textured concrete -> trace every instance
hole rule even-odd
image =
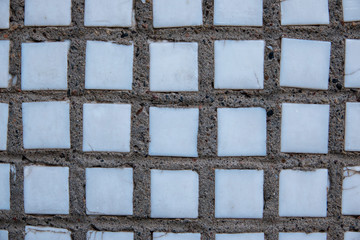
[[[9,30],[0,30],[0,39],[11,39],[10,73],[18,78],[16,84],[7,89],[0,90],[0,102],[9,102],[8,150],[0,153],[0,162],[9,163],[16,166],[16,174],[12,172],[11,185],[11,211],[0,211],[0,228],[9,230],[9,239],[23,239],[25,225],[58,227],[69,229],[74,240],[85,239],[87,230],[110,231],[135,231],[135,240],[150,239],[153,231],[197,232],[202,233],[202,239],[215,239],[215,233],[254,232],[264,232],[267,239],[276,239],[279,231],[328,232],[328,240],[342,239],[345,231],[360,231],[360,220],[355,217],[341,215],[341,195],[342,167],[360,165],[360,153],[344,153],[344,119],[346,102],[360,100],[360,93],[356,90],[344,89],[344,44],[346,38],[360,38],[360,23],[343,23],[341,0],[330,0],[330,25],[320,26],[280,26],[280,0],[264,0],[264,26],[259,28],[245,27],[213,27],[213,1],[204,0],[203,8],[204,26],[167,29],[153,29],[151,3],[135,0],[136,27],[132,29],[114,28],[84,28],[84,0],[73,0],[72,11],[72,24],[68,27],[24,27],[24,0],[11,0],[11,23]],[[213,86],[214,72],[214,60],[213,53],[214,41],[221,39],[265,39],[267,47],[265,54],[265,79],[264,90],[244,91],[215,90]],[[155,93],[149,91],[149,40],[196,41],[199,45],[199,93]],[[199,158],[148,157],[148,132],[149,106],[200,107],[200,116],[198,146]],[[329,91],[303,90],[279,87],[281,37],[332,41]],[[214,168],[265,169],[264,199],[264,219],[214,219],[214,172]],[[216,138],[217,132],[216,107],[262,107],[267,109],[267,157],[216,157]],[[329,155],[296,154],[285,154],[280,152],[281,102],[312,103],[330,103]],[[126,154],[112,153],[82,153],[82,104],[94,101],[101,103],[132,103],[131,152]],[[280,170],[290,168],[301,169],[328,168],[331,183],[328,195],[328,218],[282,218],[278,216],[278,179]],[[154,169],[191,169],[197,171],[200,179],[199,218],[182,220],[150,219],[150,171]],[[22,142],[22,128],[21,105],[22,101],[71,100],[71,149],[58,151],[34,150],[24,150]],[[21,92],[20,87],[21,42],[57,41],[71,40],[68,75],[69,91],[39,91]],[[135,46],[133,91],[84,90],[85,56],[86,40],[113,41],[124,44],[134,41]],[[134,213],[133,217],[87,216],[85,206],[85,167],[121,167],[134,167]],[[38,216],[24,214],[23,193],[23,167],[32,164],[55,166],[68,166],[70,170],[70,215]]]

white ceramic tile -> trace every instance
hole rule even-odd
[[[83,113],[83,151],[95,151],[128,152],[130,151],[131,113],[131,104],[94,104],[84,104]]]
[[[149,130],[150,136],[149,151],[149,155],[158,156],[169,156],[192,157],[198,157],[197,146],[199,114],[199,110],[194,108],[166,108],[150,107],[150,126]]]
[[[133,240],[134,238],[134,233],[130,232],[104,232],[92,231],[88,231],[87,236],[87,240]]]
[[[153,26],[156,28],[170,27],[191,26],[195,26],[202,25],[203,21],[202,20],[202,0],[153,0]]]
[[[344,240],[359,240],[360,238],[360,232],[345,232],[344,236]]]
[[[263,0],[214,0],[214,25],[233,26],[262,26],[263,16]]]
[[[342,0],[343,8],[344,20],[345,22],[360,21],[360,1],[356,0]]]
[[[132,215],[133,211],[133,168],[86,168],[86,210],[88,215]]]
[[[131,27],[133,18],[133,0],[85,0],[85,7],[84,26],[97,26],[120,27]]]
[[[9,24],[10,10],[10,0],[0,0],[0,29],[5,29],[9,28]]]
[[[0,88],[7,88],[9,85],[9,81],[10,77],[9,72],[9,57],[10,45],[10,41],[6,40],[0,40]],[[0,0],[0,10],[1,12],[1,4],[2,0]],[[0,17],[1,17],[1,13],[0,12]]]
[[[134,48],[133,44],[129,45],[121,45],[109,42],[93,41],[88,41],[86,48],[86,59],[85,82],[85,88],[90,89],[104,89],[127,90],[132,90],[133,70],[133,58]]]
[[[151,218],[198,218],[199,177],[196,172],[188,170],[151,170]]]
[[[154,232],[153,235],[153,240],[191,240],[201,240],[201,234],[199,233],[178,233],[160,232]]]
[[[360,40],[356,39],[346,39],[345,46],[346,46],[345,51],[345,87],[350,88],[360,88]],[[360,6],[359,7],[359,12],[360,10]],[[360,4],[360,0],[359,3]]]
[[[7,142],[8,128],[8,124],[9,108],[8,104],[4,103],[0,103],[0,151],[8,149],[7,148]]]
[[[0,230],[0,240],[8,240],[8,231],[4,230]]]
[[[71,0],[25,0],[25,19],[24,24],[27,26],[63,26],[70,25],[71,21]]]
[[[325,233],[305,233],[297,232],[293,232],[291,233],[279,233],[279,240],[326,240],[327,238],[327,234]]]
[[[21,78],[21,86],[22,90],[67,90],[67,76],[68,54],[70,45],[70,41],[63,42],[53,42],[31,43],[22,43]]]
[[[64,101],[62,102],[30,102],[22,104],[23,135],[24,149],[66,149],[70,148],[70,127],[69,106],[69,102]]]
[[[262,108],[218,108],[218,156],[266,156],[266,111]]]
[[[69,167],[56,167],[34,166],[24,166],[24,203],[25,213],[30,214],[69,214]]]
[[[180,42],[152,42],[150,45],[150,90],[153,91],[165,92],[176,91],[198,91],[198,44],[194,42],[190,43]]]
[[[281,25],[310,25],[329,24],[329,17],[328,0],[285,0],[281,2]]]
[[[265,42],[262,40],[220,40],[215,42],[215,80],[214,87],[218,89],[264,89],[264,52]]]
[[[220,218],[262,218],[263,214],[264,200],[263,189],[264,175],[263,170],[239,170],[233,169],[229,170],[217,169],[215,171],[215,217]]]
[[[342,187],[342,214],[345,215],[360,215],[360,204],[359,206],[360,198],[360,166],[356,166],[358,167],[348,167],[344,168],[344,172],[343,173],[344,175]]]
[[[10,210],[10,164],[0,164],[0,210]],[[1,238],[1,234],[0,236],[0,240],[2,240]]]
[[[71,232],[66,229],[55,228],[49,227],[44,227],[26,226],[25,229],[25,240],[71,240]]]
[[[331,43],[323,41],[305,40],[283,38],[281,48],[281,56],[280,79],[280,86],[285,87],[290,87],[314,89],[326,90],[328,89],[328,85],[330,62]],[[295,0],[289,0],[288,3]]]
[[[345,129],[345,151],[360,151],[360,128],[359,124],[360,118],[360,103],[356,102],[347,102],[346,104],[346,108]]]
[[[327,217],[327,192],[329,187],[328,174],[327,169],[317,169],[312,171],[288,170],[282,170],[280,173],[279,202],[279,216],[284,217]]]
[[[283,103],[282,106],[281,135],[281,152],[300,153],[311,153],[324,154],[328,153],[329,120],[329,105],[321,104],[303,104]]]
[[[215,240],[264,240],[264,233],[242,233],[238,234],[216,234],[215,236]]]

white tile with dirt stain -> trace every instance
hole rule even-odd
[[[10,164],[0,164],[0,210],[10,210]],[[1,236],[0,239],[1,240]]]
[[[203,24],[202,7],[202,0],[153,0],[153,24],[154,28],[180,27],[191,26],[199,26]]]
[[[130,152],[131,117],[131,104],[126,104],[88,103],[83,105],[83,151],[88,152],[92,151],[95,152]]]
[[[264,178],[264,174],[263,170],[249,170],[227,169],[215,169],[215,218],[263,218],[264,199],[263,188]]]
[[[87,26],[115,27],[131,27],[133,24],[133,0],[85,0],[85,6],[84,25]]]
[[[52,42],[30,43],[23,43],[22,46],[21,71],[21,90],[66,90],[68,87],[67,75],[68,61],[68,54],[70,45],[70,41],[65,41],[63,42]]]
[[[163,170],[151,169],[151,218],[198,218],[199,186],[199,176],[195,171],[187,170]]]
[[[161,232],[154,232],[153,235],[153,240],[201,240],[201,234],[199,233],[179,233]]]
[[[215,42],[215,76],[214,87],[217,89],[264,89],[264,55],[265,41],[261,40],[219,40]]]
[[[71,0],[25,0],[25,18],[24,25],[27,26],[67,26],[71,24]]]
[[[8,40],[0,40],[0,88],[8,88],[9,84],[10,77],[9,70],[9,59],[10,45],[10,41]],[[0,6],[1,4],[1,0],[0,1]],[[1,10],[1,6],[0,8]],[[0,15],[1,17],[1,13]]]
[[[262,26],[263,22],[263,0],[214,0],[214,25],[227,26]]]
[[[87,240],[133,240],[134,238],[134,233],[132,232],[108,232],[92,231],[88,231],[87,234]]]
[[[266,111],[262,108],[217,108],[218,119],[218,156],[266,156],[266,141],[267,137],[266,128]]]
[[[215,236],[215,240],[265,240],[264,235],[264,233],[232,233],[230,234],[216,234]]]
[[[356,166],[354,167],[346,167],[343,169],[343,173],[342,196],[342,214],[345,215],[350,215],[354,216],[356,215],[360,215],[360,204],[359,206],[360,198],[360,166]]]
[[[329,123],[329,114],[330,106],[323,104],[306,104],[284,103],[282,105],[281,136],[281,152],[292,153],[303,153],[326,154],[328,153]]]
[[[360,88],[360,40],[356,39],[346,39],[345,42],[345,71],[344,76],[345,80],[345,84],[344,84],[346,88]],[[360,6],[359,9],[360,11]]]
[[[360,21],[360,1],[356,0],[342,0],[343,14],[343,20],[346,22]]]
[[[25,240],[71,240],[71,233],[69,230],[65,229],[49,227],[28,226],[26,226],[25,229]]]
[[[329,15],[328,0],[282,0],[281,3],[281,25],[322,25],[329,24]]]
[[[24,149],[70,149],[70,107],[68,101],[51,101],[49,102],[32,102],[22,103],[23,138]]]
[[[150,91],[163,92],[198,91],[198,43],[192,42],[151,42],[149,46],[150,54]]]
[[[55,167],[37,166],[24,166],[24,206],[26,214],[69,214],[69,167]]]
[[[328,169],[315,169],[310,171],[294,170],[283,170],[280,172],[279,195],[279,217],[327,217],[327,194],[329,186]]]
[[[150,122],[149,133],[150,137],[149,150],[149,155],[156,156],[167,156],[190,157],[198,157],[197,146],[199,115],[199,108],[174,108],[150,107]]]
[[[132,90],[133,74],[133,62],[134,46],[133,44],[127,45],[122,45],[110,42],[94,41],[87,41],[86,50],[85,86],[86,89],[118,90]]]
[[[302,88],[309,89],[326,90],[328,89],[328,85],[330,62],[331,42],[310,40],[294,39],[283,38],[281,44],[280,80],[280,86],[285,87]]]
[[[133,215],[133,168],[86,168],[86,211],[88,215]]]

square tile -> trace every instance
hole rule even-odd
[[[153,170],[151,172],[151,218],[198,218],[199,177],[196,172],[188,170]]]
[[[264,52],[265,42],[262,40],[248,40],[244,41],[242,40],[238,41],[232,40],[220,40],[215,42],[215,80],[214,87],[217,89],[264,89]]]
[[[345,232],[344,236],[344,240],[359,240],[360,238],[360,232]]]
[[[215,236],[215,240],[264,240],[264,233],[242,233],[238,234],[216,234]]]
[[[281,1],[281,25],[312,25],[329,24],[329,17],[328,0],[293,0],[289,1]]]
[[[134,233],[130,232],[106,232],[92,231],[88,231],[87,234],[87,240],[133,240],[134,238]]]
[[[360,151],[360,128],[359,124],[360,118],[360,103],[356,102],[347,102],[346,105],[345,129],[345,151]]]
[[[66,26],[71,24],[71,0],[25,0],[25,18],[24,25],[27,26]]]
[[[233,26],[262,26],[263,20],[263,0],[214,0],[214,25]]]
[[[0,164],[0,210],[10,210],[10,164]],[[0,240],[2,240],[1,238],[1,234],[0,236]]]
[[[149,133],[150,137],[149,150],[149,155],[156,156],[168,156],[191,157],[198,157],[197,146],[199,116],[199,110],[195,108],[166,108],[150,107],[150,124]]]
[[[67,77],[68,55],[70,45],[70,41],[63,42],[53,42],[31,43],[22,43],[21,78],[21,86],[22,90],[67,90]]]
[[[329,186],[328,171],[327,169],[317,169],[312,171],[288,170],[282,170],[280,173],[279,202],[279,217],[327,217],[327,194]]]
[[[356,0],[342,0],[343,10],[344,20],[345,22],[360,21],[360,1]]]
[[[9,85],[10,76],[9,71],[9,57],[10,45],[10,41],[6,40],[0,40],[0,88],[7,88]],[[0,1],[0,10],[1,12],[1,0]],[[1,13],[0,12],[0,17],[1,17]]]
[[[130,152],[131,117],[131,104],[96,104],[84,104],[83,113],[83,151],[100,151],[123,152]]]
[[[266,127],[266,111],[262,108],[218,108],[218,156],[266,156],[266,142],[267,138]]]
[[[25,213],[30,214],[69,214],[69,167],[56,167],[34,166],[24,166],[24,203]]]
[[[4,230],[0,230],[0,240],[8,240],[8,231]]]
[[[202,0],[153,0],[153,24],[154,28],[172,27],[193,26],[198,26],[203,24],[202,15]]]
[[[263,188],[264,178],[264,174],[263,170],[239,170],[233,169],[229,170],[219,169],[215,169],[215,218],[263,218],[264,199]]]
[[[177,42],[152,42],[150,45],[150,91],[166,92],[177,91],[198,91],[198,44],[194,42],[193,43]]]
[[[30,102],[22,104],[23,135],[23,143],[25,149],[70,149],[70,127],[69,106],[69,102],[65,101],[61,102]]]
[[[153,235],[153,239],[160,240],[201,240],[201,234],[199,233],[178,233],[160,232],[154,232]]]
[[[7,143],[8,127],[9,109],[9,105],[5,103],[0,103],[0,151],[5,151],[7,148]]]
[[[5,29],[9,28],[10,9],[10,0],[0,0],[0,29]]]
[[[85,89],[99,89],[122,90],[132,90],[133,74],[133,60],[134,48],[133,44],[129,45],[121,45],[109,42],[93,41],[87,41],[86,52]]]
[[[344,75],[345,81],[345,87],[348,88],[360,88],[360,40],[356,39],[346,39],[345,44],[345,77]],[[359,9],[360,11],[360,7],[359,5]],[[360,0],[359,3],[360,5]]]
[[[85,0],[85,7],[84,26],[95,26],[118,27],[131,27],[133,18],[133,0]]]
[[[304,153],[327,154],[328,150],[329,122],[329,114],[330,106],[322,104],[303,104],[283,103],[282,106],[281,135],[281,152],[298,153]]]
[[[71,240],[71,232],[66,229],[55,228],[49,227],[44,227],[26,226],[25,229],[25,240]]]
[[[328,85],[330,62],[331,43],[323,41],[303,40],[283,38],[281,48],[280,84],[283,87],[290,87],[314,89],[326,90],[328,89]],[[286,1],[287,2],[291,2],[296,0]]]
[[[360,199],[360,166],[355,166],[357,167],[348,167],[344,168],[343,176],[342,193],[342,214],[345,215],[360,215],[360,204],[359,206]]]
[[[290,233],[286,232],[288,233],[279,233],[279,240],[326,240],[327,238],[327,234],[325,233],[308,233],[294,232]]]
[[[133,215],[133,168],[86,168],[86,211],[88,215]]]

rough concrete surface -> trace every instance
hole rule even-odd
[[[97,27],[84,27],[84,0],[72,0],[72,25],[65,27],[24,27],[24,0],[11,0],[10,30],[0,30],[0,39],[11,39],[10,73],[18,78],[16,84],[0,91],[0,101],[10,103],[8,139],[8,150],[0,153],[0,162],[9,163],[17,167],[11,178],[11,211],[0,211],[0,228],[9,230],[9,239],[23,239],[25,225],[56,227],[70,229],[73,239],[85,239],[87,230],[112,231],[134,231],[136,240],[150,239],[153,231],[196,232],[202,233],[202,240],[215,238],[215,233],[264,232],[267,239],[277,239],[279,231],[327,232],[329,240],[342,239],[345,231],[360,231],[360,220],[354,216],[341,216],[342,167],[360,165],[360,153],[344,152],[344,128],[345,102],[360,101],[360,93],[356,90],[343,88],[345,38],[360,38],[360,23],[343,23],[342,5],[341,0],[329,0],[330,24],[322,26],[280,26],[280,0],[264,0],[264,27],[213,27],[213,0],[203,0],[203,11],[204,25],[200,27],[187,27],[156,29],[152,28],[152,15],[151,0],[144,3],[140,0],[134,2],[136,25],[133,29]],[[214,76],[214,41],[221,39],[265,39],[267,48],[265,54],[265,79],[264,90],[243,91],[215,90],[213,86]],[[185,93],[157,93],[149,91],[149,40],[194,41],[199,43],[199,92]],[[198,144],[199,158],[148,157],[149,106],[199,107],[200,113]],[[332,41],[329,91],[303,90],[279,87],[281,37]],[[214,214],[214,168],[265,169],[264,199],[264,219],[215,219]],[[280,136],[281,106],[282,102],[311,103],[330,103],[329,155],[302,154],[286,154],[280,152]],[[216,150],[217,138],[216,107],[262,107],[267,109],[267,157],[217,157]],[[82,153],[82,105],[87,102],[132,103],[131,153],[115,153]],[[280,169],[303,169],[328,168],[331,183],[328,195],[328,216],[324,218],[287,218],[278,216],[278,180]],[[198,171],[200,180],[199,219],[150,219],[150,169],[160,169],[190,169]],[[22,101],[71,100],[71,150],[24,150],[22,142],[22,128],[21,105]],[[85,50],[87,40],[99,40],[123,43],[135,42],[133,90],[129,91],[84,90]],[[130,217],[112,216],[87,216],[85,208],[85,167],[134,167],[134,215]],[[71,40],[68,71],[68,91],[20,91],[21,72],[21,42],[57,41]],[[70,170],[70,215],[29,215],[24,213],[23,192],[23,167],[32,164],[55,166],[68,166]]]

